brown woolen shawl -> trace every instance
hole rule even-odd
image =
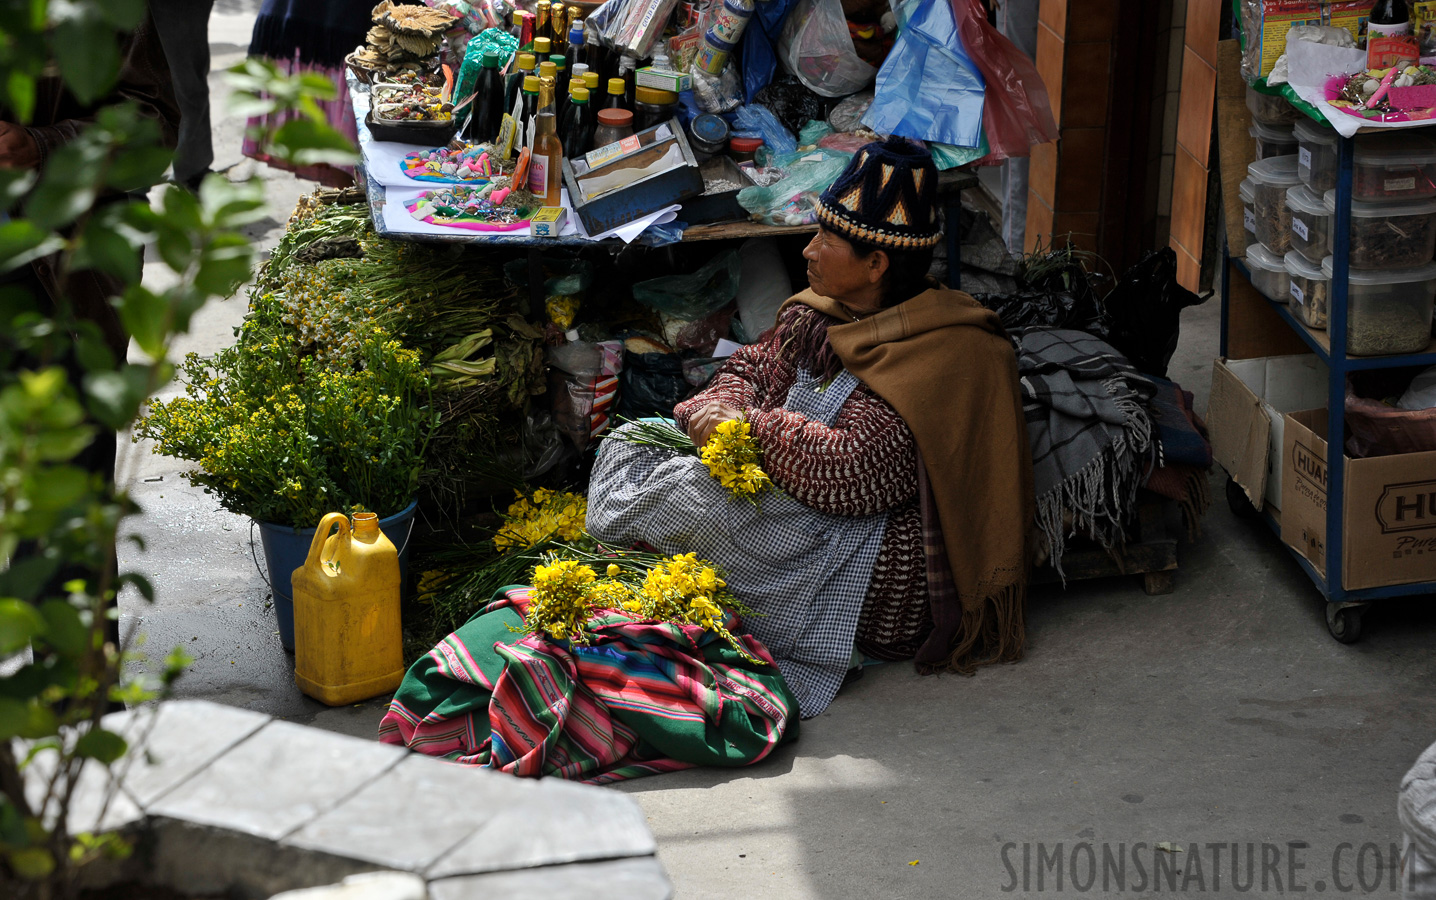
[[[1024,604],[1028,568],[1027,537],[1034,513],[1033,473],[1014,352],[997,316],[964,292],[937,288],[859,320],[839,302],[805,290],[784,304],[803,303],[842,321],[827,328],[828,340],[846,368],[895,408],[914,435],[939,522],[924,522],[925,531],[939,523],[947,560],[928,558],[930,585],[936,587],[948,573],[940,572],[945,561],[956,587],[956,603],[947,591],[932,591],[933,631],[918,652],[915,663],[925,672],[944,670],[970,675],[979,665],[1020,660],[1025,642]]]

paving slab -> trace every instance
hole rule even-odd
[[[151,814],[224,828],[276,841],[318,817],[399,763],[408,754],[404,749],[274,720],[219,758],[215,763],[149,808]]]
[[[124,789],[142,807],[147,807],[271,721],[271,717],[263,714],[201,701],[177,700],[107,715],[102,722],[106,728],[124,736],[130,745],[130,751],[120,765]]]
[[[338,884],[284,892],[274,896],[269,900],[428,900],[427,885],[423,878],[410,873],[396,872],[375,872],[351,876]]]
[[[85,761],[71,793],[67,824],[69,833],[116,831],[141,821],[144,816],[143,810],[121,789],[107,767],[93,761]],[[57,812],[57,804],[53,797],[46,803],[50,782],[55,772],[58,755],[54,750],[42,750],[33,757],[24,772],[26,799],[32,809],[45,808],[44,820],[53,828]]]
[[[519,803],[501,809],[489,822],[433,865],[426,873],[431,879],[580,861],[651,855],[657,848],[638,803],[618,792],[546,778]]]
[[[661,865],[651,858],[617,860],[593,863],[581,863],[472,876],[467,876],[431,881],[429,887],[431,900],[489,900],[493,898],[533,897],[548,900],[666,900],[673,896],[671,885]]]
[[[424,872],[442,856],[505,810],[523,803],[538,790],[549,787],[485,769],[458,765],[419,755],[410,755],[392,769],[284,840],[287,845],[362,859],[409,872]]]

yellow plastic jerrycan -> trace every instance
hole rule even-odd
[[[303,693],[333,707],[395,691],[404,674],[400,611],[400,576],[397,551],[378,526],[376,513],[355,514],[353,528],[343,513],[329,513],[320,522],[304,565],[292,573],[296,652],[295,681]],[[339,532],[329,536],[336,525]]]

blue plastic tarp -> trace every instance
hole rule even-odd
[[[982,118],[985,89],[984,79],[962,46],[950,3],[943,0],[931,0],[910,5],[912,14],[875,79],[875,98],[862,123],[879,134],[892,134],[973,149],[982,141]]]
[[[746,103],[751,104],[755,95],[770,83],[777,69],[777,57],[776,50],[786,16],[798,0],[769,0],[759,3],[743,35],[742,52],[742,66]]]

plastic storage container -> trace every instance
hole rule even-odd
[[[1303,117],[1295,123],[1293,133],[1298,142],[1298,173],[1305,184],[1319,194],[1335,188],[1337,183],[1339,137],[1334,130]]]
[[[1253,203],[1255,218],[1255,233],[1258,240],[1275,253],[1285,253],[1290,247],[1290,213],[1286,204],[1286,190],[1301,183],[1297,171],[1297,156],[1293,154],[1255,162],[1249,165],[1248,172],[1254,188]]]
[[[1358,141],[1354,150],[1353,198],[1362,201],[1399,201],[1436,197],[1436,142],[1422,135],[1412,134],[1385,136],[1379,141]]]
[[[1255,228],[1254,195],[1254,184],[1249,177],[1244,179],[1239,186],[1239,193],[1243,206],[1243,217],[1244,227],[1248,235],[1247,240],[1249,244],[1256,243]]]
[[[1347,351],[1349,355],[1372,356],[1419,352],[1430,344],[1433,305],[1436,301],[1436,262],[1412,268],[1377,270],[1349,269],[1347,313]],[[1324,274],[1330,279],[1333,264],[1329,258],[1323,264]]]
[[[1320,195],[1312,191],[1305,185],[1298,185],[1287,190],[1286,202],[1291,219],[1291,247],[1299,252],[1313,265],[1319,265],[1322,259],[1331,253],[1330,231],[1331,213]]]
[[[1278,156],[1298,154],[1298,142],[1290,125],[1270,125],[1254,120],[1249,127],[1249,133],[1255,142],[1255,159],[1262,160]]]
[[[1272,253],[1259,243],[1254,241],[1247,247],[1246,258],[1251,283],[1255,289],[1268,298],[1278,302],[1286,302],[1288,298],[1290,280],[1283,256]]]
[[[636,87],[635,92],[634,123],[634,131],[642,131],[673,118],[679,108],[679,98],[677,93],[661,89],[646,87]]]
[[[1373,203],[1353,201],[1351,207],[1351,235],[1349,257],[1350,267],[1364,269],[1415,267],[1431,262],[1436,252],[1436,199],[1403,203]],[[1332,190],[1325,193],[1324,205],[1330,214],[1334,215],[1336,191]]]
[[[1285,255],[1284,261],[1289,280],[1289,302],[1292,313],[1312,328],[1325,329],[1327,322],[1331,278],[1329,258],[1321,264],[1313,264],[1295,250]]]
[[[763,145],[763,141],[759,138],[731,137],[729,141],[729,156],[736,162],[741,163],[754,161],[756,153]]]
[[[1263,94],[1248,85],[1247,90],[1247,106],[1254,119],[1259,122],[1272,125],[1289,125],[1296,122],[1302,117],[1302,113],[1282,96]]]

